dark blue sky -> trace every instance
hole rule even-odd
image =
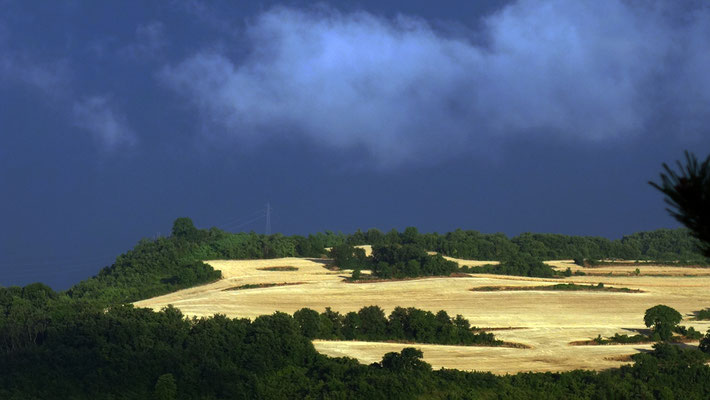
[[[710,149],[710,11],[706,1],[594,1],[538,0],[459,2],[402,1],[274,2],[94,2],[90,1],[34,2],[0,0],[0,253],[0,286],[41,281],[62,289],[93,274],[142,238],[168,233],[175,217],[190,216],[198,226],[263,231],[264,219],[255,218],[268,200],[273,207],[272,230],[286,234],[416,226],[422,231],[444,232],[459,228],[514,235],[525,231],[618,237],[635,231],[678,226],[665,212],[662,196],[645,183],[659,175],[661,162],[674,162],[687,148],[704,157]]]

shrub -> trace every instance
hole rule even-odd
[[[695,319],[700,320],[710,320],[710,308],[707,308],[696,312],[695,315]]]

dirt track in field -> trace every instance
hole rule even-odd
[[[687,318],[681,323],[705,332],[710,326],[710,321],[687,321],[692,312],[710,306],[710,269],[640,266],[641,275],[633,276],[635,266],[584,268],[584,272],[602,272],[597,276],[576,276],[564,279],[548,279],[490,275],[449,278],[430,278],[387,282],[351,284],[342,281],[351,271],[331,271],[325,268],[328,260],[289,258],[266,260],[212,261],[207,262],[223,272],[223,279],[213,283],[138,302],[136,306],[157,309],[173,304],[189,316],[207,316],[219,313],[232,317],[254,317],[279,311],[291,313],[303,307],[323,311],[327,306],[342,313],[356,311],[366,305],[380,305],[388,314],[397,306],[426,309],[435,312],[443,308],[451,315],[461,314],[477,327],[498,328],[516,327],[520,329],[498,329],[494,331],[498,339],[529,345],[530,349],[425,345],[412,345],[422,349],[425,360],[435,367],[488,371],[500,374],[524,371],[562,371],[574,369],[601,369],[620,366],[625,363],[613,359],[652,348],[645,345],[569,346],[570,342],[619,333],[633,334],[643,328],[643,312],[658,303],[674,307]],[[386,352],[399,350],[407,345],[398,344],[316,340],[313,345],[321,352],[333,356],[351,356],[367,363],[379,361]],[[470,288],[482,286],[531,286],[570,282],[581,284],[597,284],[643,290],[645,293],[628,293],[581,291],[519,291],[471,292]],[[296,283],[300,284],[238,290],[225,290],[245,285]],[[550,262],[556,269],[583,269],[567,261]],[[266,271],[258,268],[293,266],[297,271]],[[489,263],[459,260],[466,266]]]

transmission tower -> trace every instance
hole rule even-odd
[[[271,232],[271,209],[270,204],[268,201],[266,204],[266,219],[265,234],[270,236]]]

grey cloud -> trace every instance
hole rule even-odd
[[[107,150],[113,150],[120,146],[129,146],[134,144],[136,140],[135,134],[128,124],[126,118],[111,105],[108,97],[104,96],[94,96],[74,103],[73,108],[73,113],[76,125],[93,134],[99,143]]]
[[[330,9],[301,10],[274,7],[251,22],[244,34],[250,46],[247,56],[235,60],[223,51],[204,51],[162,71],[161,79],[196,105],[208,122],[223,127],[223,133],[250,142],[284,131],[309,138],[322,145],[337,148],[364,147],[382,165],[400,164],[431,154],[472,151],[484,152],[491,139],[500,140],[521,135],[550,135],[567,140],[598,141],[644,134],[651,118],[659,112],[672,112],[671,117],[707,123],[710,119],[707,108],[710,63],[707,40],[710,24],[707,6],[700,5],[680,17],[671,2],[520,0],[487,17],[483,25],[486,44],[440,33],[423,20],[404,16],[388,19],[361,12],[346,15]],[[673,95],[661,103],[675,105],[659,111],[659,98]]]
[[[47,61],[42,61],[33,54],[25,50],[15,50],[10,47],[12,38],[9,30],[4,21],[0,20],[0,83],[7,82],[14,84],[22,84],[47,96],[56,97],[66,90],[70,80],[70,74],[67,59],[58,59]]]
[[[37,54],[27,50],[13,50],[7,44],[12,38],[0,20],[0,83],[19,84],[31,89],[44,101],[53,106],[67,111],[68,119],[77,126],[93,134],[98,144],[107,150],[112,150],[120,146],[129,146],[136,143],[136,136],[123,115],[114,108],[108,96],[97,96],[85,98],[79,101],[74,101],[75,91],[73,77],[69,61],[65,59],[57,59],[46,61],[40,59]]]
[[[4,81],[16,84],[18,83],[40,92],[45,96],[56,97],[60,96],[66,90],[69,85],[71,75],[66,60],[58,60],[50,62],[41,62],[31,59],[29,56],[3,49],[0,43],[0,81]]]

